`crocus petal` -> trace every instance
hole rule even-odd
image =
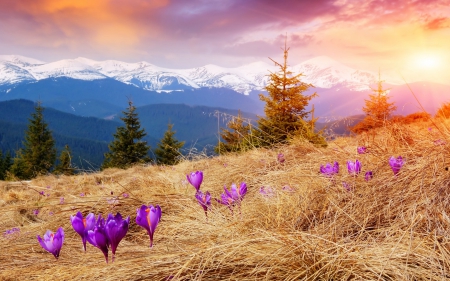
[[[140,209],[137,210],[137,212],[136,223],[147,230],[150,240],[150,247],[154,246],[153,245],[153,236],[157,226],[161,218],[162,213],[159,205],[157,205],[154,208],[152,204],[147,207],[146,205],[142,205]]]
[[[117,247],[118,246],[120,242],[126,234],[128,230],[129,222],[130,218],[129,217],[125,220],[124,221],[120,213],[117,213],[116,216],[109,214],[106,222],[105,229],[108,238],[109,244],[110,242],[112,252],[114,257]]]
[[[49,230],[44,234],[44,238],[42,239],[38,234],[37,239],[42,247],[47,251],[51,253],[57,258],[59,257],[62,246],[64,239],[64,232],[61,226],[57,231],[58,232],[54,233]]]
[[[203,178],[203,172],[201,171],[195,171],[197,172],[193,172],[185,176],[190,184],[195,187],[197,191],[200,189],[200,186],[202,182]]]
[[[150,227],[147,220],[147,214],[146,210],[149,208],[145,205],[142,205],[138,210],[137,208],[136,224],[144,228],[148,231],[150,231]]]
[[[94,246],[100,249],[104,255],[106,261],[108,264],[108,240],[104,230],[96,226],[95,228],[94,226],[94,230],[89,230],[88,232],[87,241],[93,245]]]

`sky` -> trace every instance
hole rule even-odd
[[[427,80],[450,85],[450,0],[243,0],[0,0],[0,55],[21,55],[49,62],[65,59],[84,57],[96,60],[110,59],[131,62],[145,61],[161,67],[174,68],[191,68],[211,64],[227,67],[235,67],[257,61],[271,63],[270,58],[281,60],[285,41],[289,49],[289,65],[295,65],[316,56],[327,56],[353,68],[400,75],[408,82]]]

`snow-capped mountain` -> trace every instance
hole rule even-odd
[[[171,69],[159,67],[147,62],[129,63],[114,60],[98,61],[85,58],[68,59],[47,63],[30,58],[12,55],[14,56],[0,56],[0,86],[14,85],[23,82],[31,82],[48,78],[65,77],[83,80],[93,80],[109,78],[147,90],[178,90],[205,87],[220,87],[229,88],[246,95],[253,90],[263,90],[268,81],[268,74],[278,70],[275,65],[263,62],[257,62],[234,68],[226,68],[214,65],[209,65],[188,69]],[[322,56],[311,59],[296,65],[290,69],[294,74],[303,73],[301,80],[320,88],[330,88],[337,85],[343,85],[352,90],[358,91],[365,90],[376,81],[377,75],[373,73],[350,68],[330,58]]]

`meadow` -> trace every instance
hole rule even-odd
[[[289,145],[213,157],[199,155],[198,159],[186,160],[175,166],[135,166],[127,170],[115,169],[69,176],[41,176],[28,182],[0,182],[0,245],[0,280],[7,280],[446,280],[450,278],[450,187],[449,160],[450,123],[440,118],[432,121],[409,124],[394,124],[357,136],[336,138],[323,149],[301,140],[295,140]],[[131,216],[129,230],[118,246],[114,262],[106,263],[101,251],[89,244],[85,253],[80,236],[73,230],[70,219],[78,211],[103,215],[121,213],[123,217]],[[213,199],[207,218],[194,196],[196,189],[186,181],[186,174],[201,170],[204,176],[200,191],[210,191],[213,198],[220,198],[224,185],[246,183],[248,191],[241,203],[240,212],[236,205],[233,212]],[[143,204],[161,205],[162,217],[154,235],[154,245],[150,249],[147,231],[136,224],[136,210]],[[58,259],[41,247],[36,238],[47,230],[56,231],[60,226],[65,230],[65,239]],[[332,179],[319,173],[320,166],[338,161],[341,169]],[[356,177],[348,174],[346,162],[356,159],[362,163],[362,172]],[[389,165],[390,156],[403,156],[404,164],[396,177]],[[366,182],[363,174],[370,169],[374,177]],[[367,146],[366,154],[357,154],[358,146]],[[286,160],[282,164],[276,159],[280,152]],[[343,181],[351,188],[348,192],[343,186]]]

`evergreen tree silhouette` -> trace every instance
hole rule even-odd
[[[59,159],[59,163],[55,168],[54,172],[55,174],[72,175],[75,173],[75,169],[71,164],[71,151],[68,145],[67,146],[66,144],[64,149],[61,153]]]
[[[250,137],[251,125],[249,124],[244,124],[244,120],[242,116],[240,109],[238,112],[238,116],[227,123],[227,129],[221,128],[222,131],[220,135],[224,142],[219,142],[215,149],[216,153],[237,152],[246,150],[251,142],[249,138]]]
[[[169,123],[168,128],[163,137],[160,141],[157,146],[158,146],[155,150],[156,155],[158,164],[173,165],[179,163],[181,159],[180,158],[181,154],[180,150],[184,145],[185,141],[178,141],[173,135],[177,132],[172,130],[173,124]]]
[[[130,100],[129,102],[129,106],[126,111],[123,111],[124,117],[120,117],[126,126],[118,127],[114,136],[115,139],[108,145],[110,152],[105,153],[105,158],[101,168],[116,167],[124,169],[134,164],[141,163],[145,163],[151,160],[148,155],[148,152],[150,148],[147,144],[147,142],[142,140],[146,135],[145,130],[141,128],[140,122],[137,113],[135,112],[136,108]]]
[[[28,129],[25,133],[25,140],[23,143],[23,148],[16,152],[16,157],[14,158],[14,162],[11,168],[11,172],[20,179],[30,179],[39,175],[45,174],[49,172],[53,166],[56,158],[56,153],[55,142],[49,129],[47,124],[44,119],[43,114],[44,109],[41,105],[41,102],[37,102],[34,113],[32,113],[32,117],[29,121]]]

